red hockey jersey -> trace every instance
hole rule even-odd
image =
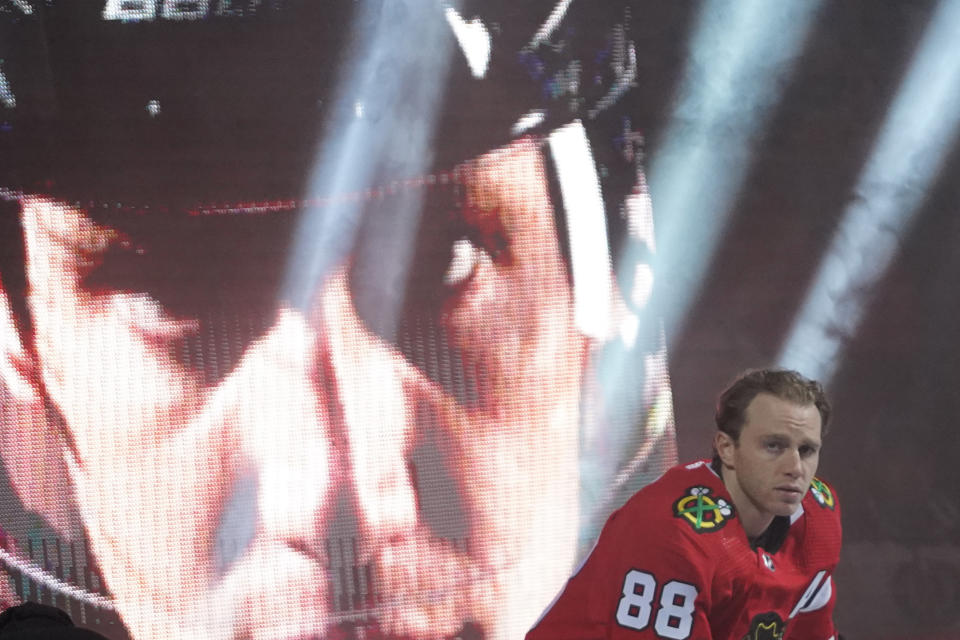
[[[816,478],[795,514],[778,522],[784,528],[777,549],[752,548],[723,483],[706,460],[672,468],[663,477],[635,494],[624,506],[610,516],[593,550],[542,618],[526,636],[527,640],[642,640],[654,638],[676,640],[828,640],[837,636],[831,617],[835,598],[832,576],[839,557],[841,538],[840,509],[832,488]]]

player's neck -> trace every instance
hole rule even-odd
[[[760,510],[744,492],[739,485],[735,471],[721,465],[720,476],[732,500],[739,519],[748,539],[751,543],[756,539],[769,527],[773,520],[773,515]]]

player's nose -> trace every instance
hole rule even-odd
[[[400,536],[414,529],[417,523],[417,497],[408,462],[413,437],[413,408],[404,377],[403,357],[394,348],[368,329],[359,317],[349,294],[346,274],[341,272],[334,275],[323,294],[319,311],[323,333],[328,344],[327,381],[336,397],[339,412],[338,435],[344,443],[343,477],[337,479],[343,488],[349,487],[359,533],[369,541],[381,537]]]
[[[231,530],[223,533],[240,541],[233,545],[241,548],[255,536],[285,543],[310,555],[322,556],[320,541],[332,502],[341,459],[335,442],[337,430],[336,398],[330,397],[331,387],[326,380],[327,352],[324,334],[301,312],[283,309],[268,333],[250,348],[240,365],[217,392],[232,398],[228,417],[238,432],[240,452],[232,452],[235,478],[225,497],[221,530],[228,524]]]
[[[803,468],[802,459],[799,450],[795,448],[789,448],[785,454],[783,471],[786,475],[792,478],[798,478],[803,476]]]
[[[282,542],[328,566],[332,575],[346,543],[350,564],[363,565],[363,554],[375,553],[379,540],[406,537],[418,524],[418,500],[407,462],[412,437],[411,412],[395,350],[365,328],[352,303],[344,272],[332,273],[308,314],[293,310],[282,311],[272,328],[247,354],[237,374],[244,387],[233,413],[242,434],[243,451],[237,463],[237,478],[225,501],[222,522],[243,534]]]

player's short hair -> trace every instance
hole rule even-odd
[[[804,376],[796,371],[777,368],[749,370],[741,374],[721,393],[716,406],[715,421],[718,429],[737,441],[746,419],[746,410],[755,397],[763,393],[804,406],[815,405],[821,417],[822,433],[826,434],[831,412],[831,407],[821,384]]]

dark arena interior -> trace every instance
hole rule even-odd
[[[833,580],[835,628],[848,640],[960,640],[960,440],[950,426],[960,412],[960,0],[529,0],[0,0],[0,603],[38,602],[64,609],[76,624],[115,640],[506,639],[523,638],[585,559],[611,513],[677,463],[712,457],[716,395],[738,372],[757,367],[792,368],[822,383],[834,408],[817,470],[842,503],[843,547]],[[706,637],[684,625],[677,600],[666,638]]]

